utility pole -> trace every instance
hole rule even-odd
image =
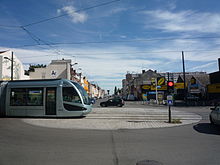
[[[14,58],[13,52],[12,50],[11,59],[11,81],[13,81],[13,66],[14,68],[13,64]]]
[[[157,78],[155,78],[156,90],[156,104],[158,104],[158,97],[157,84]]]
[[[184,96],[185,106],[186,104],[186,99],[187,101],[186,96],[187,92],[186,91],[186,84],[185,71],[185,66],[184,55],[184,51],[182,51],[182,58],[183,68],[183,72],[184,86]]]
[[[14,57],[13,52],[12,50],[11,59],[7,57],[4,57],[4,59],[6,59],[10,61],[11,61],[11,81],[13,81],[13,71],[14,65],[13,67]]]

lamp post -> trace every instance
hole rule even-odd
[[[14,56],[12,51],[11,58],[11,59],[7,57],[4,57],[4,59],[6,59],[10,61],[11,61],[11,81],[13,81],[13,63],[14,59],[13,55]]]

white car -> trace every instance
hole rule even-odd
[[[215,106],[217,107],[211,108],[209,109],[212,110],[212,111],[209,116],[211,124],[215,124],[220,125],[220,106]]]

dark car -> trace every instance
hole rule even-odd
[[[114,99],[110,99],[104,102],[101,102],[100,105],[101,107],[114,106],[122,107],[124,104],[124,100],[120,98],[112,98]]]
[[[95,104],[96,100],[95,98],[90,98],[90,102],[91,104]]]

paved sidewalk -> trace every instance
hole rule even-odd
[[[155,128],[169,127],[178,126],[195,123],[200,121],[202,119],[199,115],[192,113],[182,111],[172,110],[172,119],[180,119],[181,124],[176,124],[168,123],[168,110],[164,108],[158,108],[160,107],[154,108],[129,108],[125,107],[121,108],[110,108],[94,108],[92,112],[88,114],[86,118],[56,119],[43,119],[45,118],[39,119],[40,118],[32,119],[23,119],[21,120],[29,124],[45,127],[55,128],[74,129],[85,129],[106,130],[129,129]]]

